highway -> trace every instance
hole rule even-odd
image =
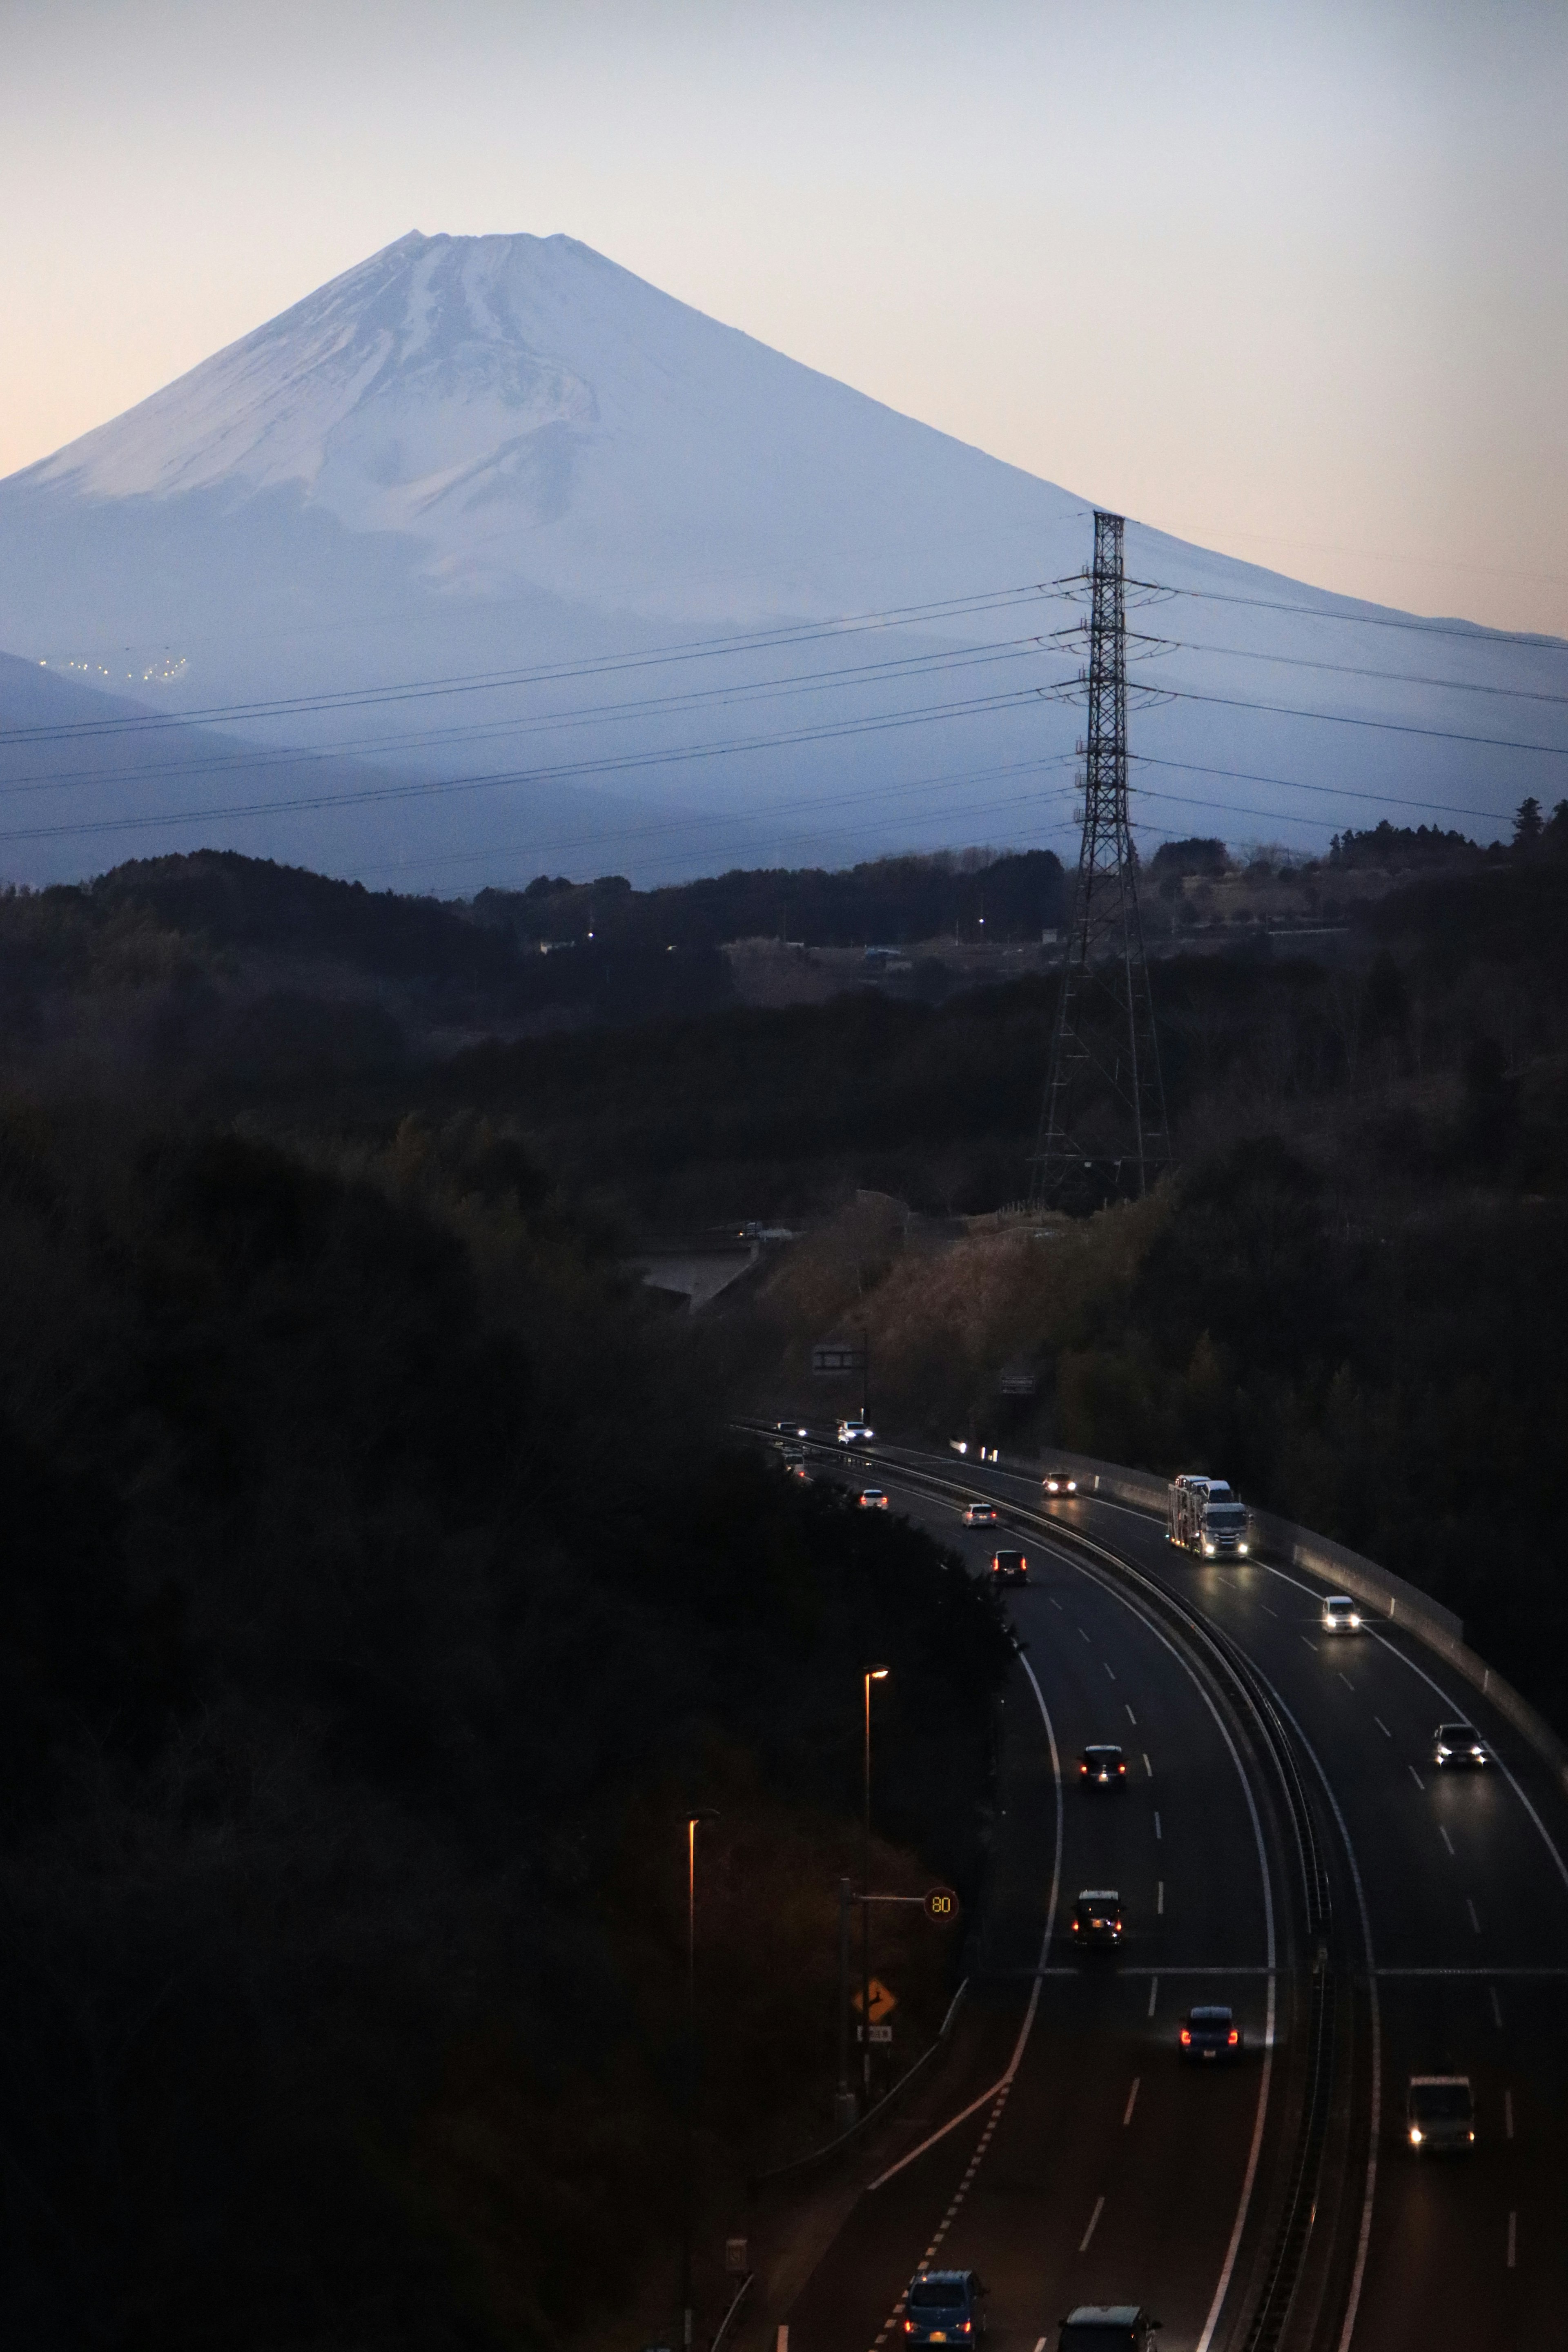
[[[1225,2352],[1258,2341],[1335,2351],[1568,2344],[1568,1805],[1548,1769],[1462,1681],[1401,1633],[1324,1634],[1320,1584],[1262,1561],[1218,1565],[1173,1552],[1148,1516],[1091,1498],[1045,1507],[1036,1480],[879,1446],[873,1474],[899,1508],[985,1571],[996,1533],[962,1528],[964,1496],[990,1492],[1030,1553],[1031,1582],[1006,1601],[1023,1652],[1005,1701],[1005,1786],[988,1938],[976,1972],[992,2030],[974,2089],[1001,2091],[864,2194],[789,2315],[792,2352],[874,2352],[900,2332],[899,2297],[918,2261],[976,2268],[990,2287],[989,2326],[997,2352],[1033,2352],[1075,2301],[1142,2301],[1164,2321],[1163,2352]],[[1332,1884],[1328,1925],[1311,1928],[1280,1775],[1248,1711],[1204,1653],[1203,1626],[1243,1657],[1289,1732]],[[1284,2333],[1254,2333],[1310,2108],[1310,1995],[1320,1947],[1332,2074]],[[1411,2072],[1467,2072],[1478,2094],[1478,2149],[1468,2160],[1423,2160],[1405,2140],[1404,2086]],[[1182,2064],[1174,2044],[1180,2016],[1197,2000],[1228,2000],[1246,2036],[1242,2063],[1218,2071]],[[1073,1896],[1085,1885],[1119,1889],[1128,1927],[1118,1953],[1075,1959],[1066,1931]],[[1430,1761],[1434,1725],[1458,1716],[1478,1722],[1500,1762],[1479,1773],[1438,1772]],[[1077,1786],[1077,1750],[1092,1739],[1120,1741],[1130,1769],[1120,1791]],[[949,2090],[950,2106],[921,2118],[932,2132],[969,2102]]]

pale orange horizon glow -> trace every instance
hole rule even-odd
[[[1022,5],[795,5],[400,0],[218,12],[182,0],[16,0],[8,10],[0,183],[12,228],[1,267],[8,359],[0,388],[0,475],[28,464],[132,404],[406,230],[568,232],[685,300],[928,423],[1144,521],[1347,593],[1510,626],[1568,630],[1568,11],[1532,5],[1479,14],[1434,6]]]

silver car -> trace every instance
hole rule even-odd
[[[1476,2138],[1474,2105],[1469,2079],[1462,2075],[1425,2074],[1409,2077],[1406,2103],[1406,2126],[1408,2145],[1420,2153],[1466,2153],[1473,2147]]]

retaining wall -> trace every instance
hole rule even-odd
[[[1258,1549],[1356,1598],[1363,1606],[1409,1632],[1489,1699],[1549,1765],[1568,1793],[1568,1746],[1522,1696],[1465,1643],[1462,1620],[1431,1598],[1380,1565],[1325,1538],[1267,1511],[1250,1510]],[[1064,1467],[1079,1477],[1080,1486],[1164,1519],[1168,1482],[1152,1473],[1063,1452],[1051,1454],[1049,1465]],[[1003,1454],[996,1465],[1026,1476],[1040,1477],[1047,1462]]]

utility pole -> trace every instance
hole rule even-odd
[[[838,2048],[838,2078],[835,2104],[835,2129],[839,2132],[848,2129],[857,2119],[858,2103],[849,2074],[849,1965],[851,1906],[854,1899],[851,1881],[847,1875],[839,1881],[839,1903],[837,2035]]]
[[[692,2352],[694,2330],[693,2249],[696,2197],[695,2128],[699,2081],[695,1961],[697,1833],[699,1827],[720,1818],[712,1809],[700,1808],[687,1813],[688,1912],[686,2009],[686,2082],[681,2272],[681,2343],[684,2352]]]
[[[869,1936],[871,1900],[870,1877],[871,1852],[871,1693],[873,1684],[887,1680],[889,1669],[876,1664],[864,1671],[863,1818],[861,1913],[861,1987],[860,2029],[862,2053],[862,2095],[867,2108],[870,2102],[871,2065],[871,2021]]]
[[[1082,744],[1083,830],[1046,1089],[1032,1167],[1030,1206],[1092,1209],[1117,1196],[1142,1197],[1171,1161],[1171,1147],[1137,894],[1137,857],[1129,825],[1123,517],[1096,510],[1090,601],[1087,739]]]

